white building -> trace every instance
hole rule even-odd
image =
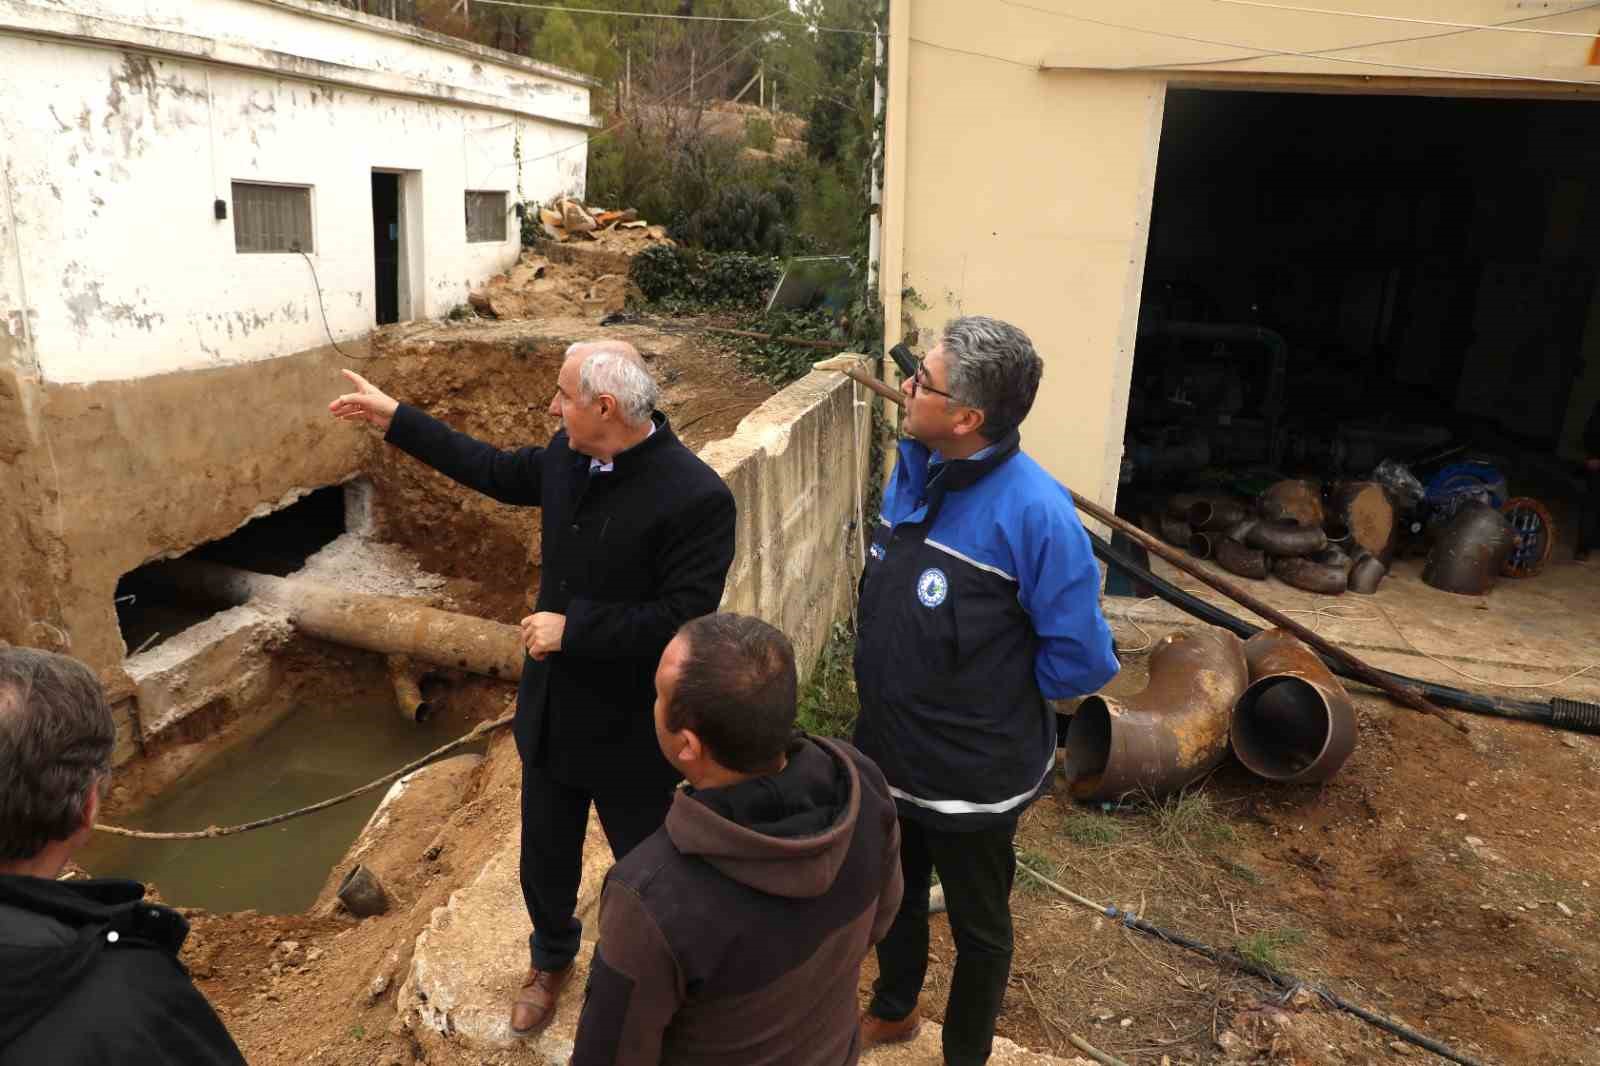
[[[116,379],[271,357],[325,343],[323,307],[333,336],[348,339],[386,321],[441,315],[464,300],[470,287],[514,261],[519,244],[516,204],[583,188],[591,78],[313,0],[75,0],[69,5],[0,0],[0,148],[4,201],[0,224],[0,327],[46,380],[64,383]]]
[[[356,476],[373,438],[330,420],[325,405],[343,384],[337,370],[362,354],[362,337],[383,322],[444,315],[519,253],[519,204],[584,190],[591,78],[313,0],[0,0],[0,640],[71,651],[102,671],[116,696],[124,654],[114,603],[118,579],[136,568],[227,535],[252,518]]]

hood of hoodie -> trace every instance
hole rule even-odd
[[[842,749],[825,738],[802,737],[790,749],[783,771],[722,788],[697,790],[685,787],[675,796],[664,827],[679,853],[700,857],[731,879],[767,894],[790,898],[816,898],[829,891],[848,854],[860,807],[860,781],[856,766]]]
[[[136,882],[110,879],[62,881],[0,874],[0,1000],[8,1009],[0,1013],[0,1047],[28,1030],[38,1018],[58,1004],[85,975],[103,950],[154,946],[175,955],[189,932],[186,920],[169,908],[142,902],[146,889]]]

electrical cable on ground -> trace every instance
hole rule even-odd
[[[1227,965],[1264,980],[1288,994],[1304,989],[1333,1006],[1349,1013],[1412,1044],[1463,1066],[1484,1066],[1479,1062],[1422,1033],[1352,1002],[1324,988],[1244,958],[1235,952],[1220,950],[1181,934],[1158,927],[1135,914],[1112,905],[1100,904],[1068,889],[1030,867],[1018,852],[1017,865],[1019,869],[1062,897],[1096,912],[1129,928],[1203,956],[1217,963]]]
[[[104,824],[95,824],[95,831],[123,837],[156,840],[185,840],[218,838],[263,828],[339,805],[392,782],[459,748],[475,742],[512,723],[515,714],[507,714],[491,721],[481,723],[468,733],[376,780],[343,794],[296,810],[238,825],[226,827],[213,826],[203,830],[165,832],[138,830]]]

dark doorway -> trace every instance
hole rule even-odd
[[[374,172],[371,177],[375,266],[376,277],[375,294],[376,323],[380,325],[397,322],[399,318],[399,249],[400,245],[399,174]]]

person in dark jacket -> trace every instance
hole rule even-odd
[[[1008,899],[1015,873],[1013,841],[1019,817],[1044,784],[1054,765],[1057,729],[1048,701],[1094,692],[1115,675],[1119,667],[1099,604],[1099,571],[1067,490],[1020,450],[1018,427],[1032,406],[1043,364],[1023,331],[992,318],[956,318],[907,382],[902,444],[862,574],[855,670],[861,708],[854,735],[857,747],[882,768],[900,812],[905,896],[898,918],[877,951],[880,975],[861,1023],[864,1045],[910,1039],[920,1026],[917,1006],[927,966],[930,876],[937,869],[949,912],[957,954],[943,1028],[943,1054],[949,1066],[972,1066],[987,1061],[1009,974],[1013,935]]]
[[[607,876],[601,902],[600,933],[570,1066],[850,1066],[858,1059],[857,993],[860,965],[872,943],[883,937],[901,900],[896,813],[880,771],[847,743],[795,734],[796,678],[792,646],[778,630],[756,619],[721,613],[688,623],[664,652],[656,676],[655,728],[661,750],[689,781],[678,793],[663,828],[618,863]]]
[[[336,417],[369,421],[386,431],[386,440],[453,479],[504,503],[541,507],[542,574],[536,604],[521,624],[526,652],[513,729],[523,764],[521,882],[532,923],[530,967],[512,1005],[511,1027],[518,1033],[534,1033],[549,1023],[580,942],[581,924],[575,916],[588,812],[592,801],[615,858],[620,859],[662,825],[679,772],[661,757],[650,721],[654,670],[664,649],[682,623],[717,609],[734,552],[735,503],[720,477],[676,439],[665,416],[654,409],[658,391],[636,350],[624,342],[600,341],[569,348],[549,410],[563,425],[547,446],[501,450],[458,432],[409,405],[398,403],[349,370],[344,373],[358,388],[329,405]]]
[[[170,908],[144,901],[144,886],[123,880],[56,880],[70,858],[91,837],[114,746],[114,723],[98,681],[84,665],[68,657],[36,650],[0,646],[0,1066],[156,1066],[160,1064],[241,1064],[245,1060],[211,1007],[192,983],[177,956],[189,929],[186,920]]]
[[[1583,464],[1584,487],[1578,544],[1575,559],[1580,562],[1586,561],[1594,549],[1600,546],[1600,401],[1592,409],[1586,425],[1583,440],[1585,456]]]

